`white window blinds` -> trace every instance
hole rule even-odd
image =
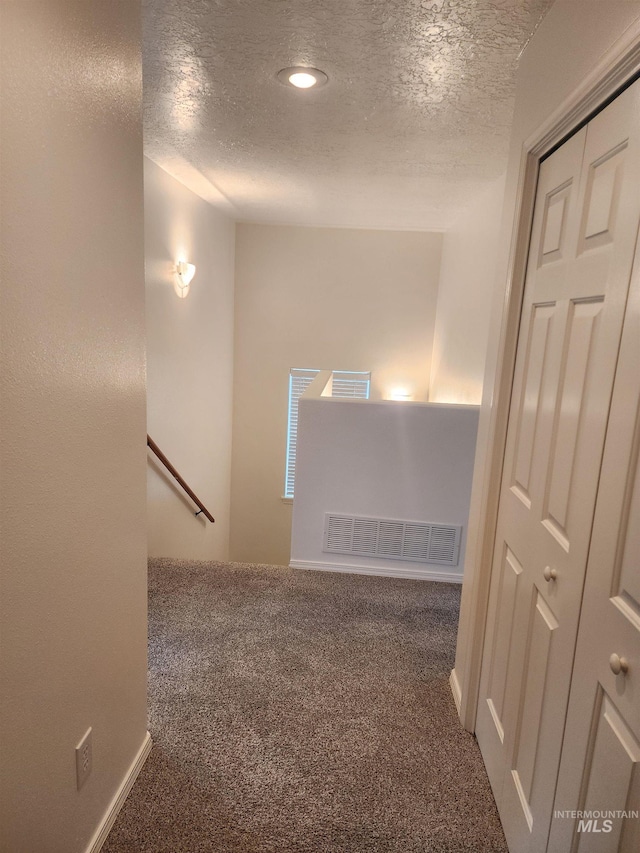
[[[333,371],[332,396],[337,397],[341,397],[369,399],[370,377],[370,372],[359,372]]]
[[[289,385],[287,443],[285,485],[284,498],[293,498],[294,490],[295,471],[298,419],[298,403],[299,399],[320,371],[316,369],[294,369],[290,370]]]
[[[301,369],[295,368],[290,370],[289,385],[287,443],[285,483],[284,498],[293,498],[294,490],[298,421],[298,401],[302,395],[320,371],[319,369]],[[370,386],[370,372],[333,371],[332,397],[343,397],[368,399]]]

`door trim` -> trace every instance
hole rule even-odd
[[[460,635],[466,651],[464,672],[452,672],[453,683],[459,685],[460,695],[459,715],[463,726],[470,731],[474,731],[479,698],[480,677],[488,607],[492,560],[497,522],[499,497],[518,335],[539,161],[560,144],[640,74],[640,18],[622,35],[575,90],[523,144],[520,159],[514,221],[508,261],[504,306],[494,384],[493,404],[489,413],[487,452],[479,501],[481,508],[477,524],[479,532],[474,568],[469,579],[468,604],[465,612],[461,613]]]

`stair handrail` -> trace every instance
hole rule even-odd
[[[183,478],[148,434],[147,435],[147,445],[163,464],[193,501],[200,509],[194,515],[204,514],[212,523],[216,522],[214,518]]]

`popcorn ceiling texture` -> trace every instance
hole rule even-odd
[[[386,228],[446,228],[457,210],[483,183],[498,177],[505,169],[518,56],[553,0],[258,0],[143,0],[146,154],[195,191],[240,219],[251,221]],[[314,65],[329,74],[328,86],[302,92],[278,84],[276,72],[291,65]]]

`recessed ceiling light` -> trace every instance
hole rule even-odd
[[[285,68],[278,72],[277,77],[281,83],[303,89],[324,85],[328,80],[327,75],[318,69],[310,67],[297,66],[295,67]]]

